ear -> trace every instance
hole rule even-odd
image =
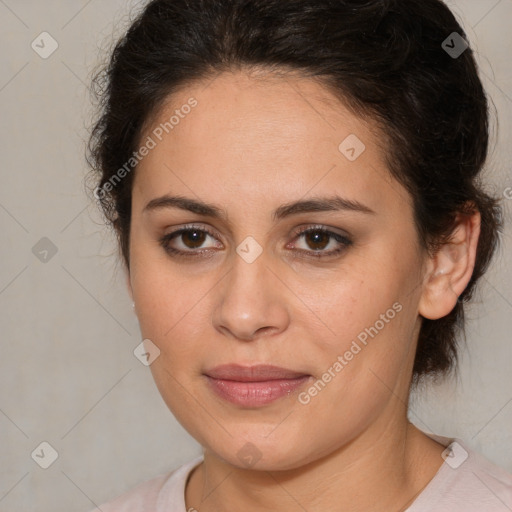
[[[467,286],[472,276],[475,264],[478,241],[480,235],[481,217],[478,211],[466,214],[458,214],[456,218],[456,225],[448,242],[441,246],[437,252],[427,261],[427,271],[424,277],[423,290],[419,305],[419,314],[425,318],[435,320],[448,315],[454,308],[460,296]]]

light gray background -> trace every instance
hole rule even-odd
[[[1,147],[0,224],[1,228],[0,303],[2,350],[0,361],[0,511],[84,512],[160,473],[174,468],[200,453],[200,446],[178,425],[160,397],[149,371],[132,354],[141,339],[111,235],[102,224],[102,217],[84,193],[83,181],[87,168],[82,154],[92,116],[87,88],[101,48],[109,48],[113,35],[125,29],[130,11],[136,12],[141,2],[114,0],[0,0],[0,69]],[[508,224],[500,252],[469,314],[467,350],[463,352],[460,379],[426,389],[412,398],[411,420],[425,431],[460,438],[498,464],[512,471],[512,344],[510,340],[512,310],[511,231]],[[485,85],[497,108],[500,124],[494,136],[488,176],[491,190],[500,195],[512,184],[510,170],[512,125],[512,39],[511,34],[512,0],[461,0],[449,2],[465,26],[473,46],[477,51]],[[60,46],[48,59],[42,59],[30,46],[42,31],[48,31]],[[50,443],[60,455],[45,471],[30,456],[43,440]],[[31,251],[42,237],[48,237],[59,251],[44,264]],[[505,217],[510,222],[512,201],[504,199]]]

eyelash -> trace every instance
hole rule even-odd
[[[298,249],[302,253],[307,253],[309,257],[317,259],[331,257],[335,256],[345,251],[348,247],[352,245],[352,241],[347,237],[338,233],[331,231],[323,226],[316,225],[298,229],[294,234],[294,240],[303,235],[310,233],[321,233],[335,239],[342,246],[337,249],[329,251],[317,250],[308,250]],[[215,233],[206,228],[193,225],[189,225],[167,234],[160,238],[159,242],[166,252],[173,257],[198,257],[209,250],[197,250],[183,251],[170,246],[170,242],[174,239],[185,233],[194,232],[204,233],[216,239]]]

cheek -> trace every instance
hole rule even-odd
[[[418,291],[411,293],[415,288],[416,255],[403,253],[400,261],[388,251],[387,255],[381,254],[379,259],[358,268],[352,268],[345,275],[324,283],[322,294],[315,297],[310,292],[309,297],[313,314],[302,320],[301,330],[312,333],[310,320],[314,322],[324,335],[308,337],[315,344],[314,353],[318,355],[320,373],[317,377],[338,382],[332,386],[333,391],[354,396],[366,396],[370,401],[373,393],[372,387],[389,385],[391,389],[414,355],[414,328],[418,319],[417,311]]]
[[[150,367],[155,382],[163,398],[171,410],[177,415],[176,409],[182,410],[188,399],[204,366],[204,359],[207,355],[208,342],[212,337],[212,326],[210,296],[212,284],[208,279],[186,277],[167,265],[148,264],[140,267],[133,280],[134,299],[137,305],[137,313],[142,339],[150,339],[160,350],[159,356]],[[195,410],[196,405],[189,403],[191,410]]]
[[[179,359],[188,358],[192,360],[197,357],[197,340],[204,339],[200,332],[209,320],[205,314],[201,300],[206,292],[185,290],[179,284],[174,286],[162,286],[163,279],[159,278],[158,282],[145,281],[143,286],[139,287],[136,298],[138,319],[142,336],[151,339],[159,348],[164,359],[168,359],[170,363]]]
[[[323,353],[318,365],[319,373],[314,376],[317,380],[299,396],[299,402],[307,413],[304,418],[313,429],[319,418],[324,418],[334,429],[343,427],[349,437],[367,426],[378,417],[390,401],[401,407],[401,397],[408,387],[408,376],[413,348],[408,335],[410,321],[406,316],[410,314],[397,302],[383,302],[382,308],[371,304],[366,312],[358,317],[357,321],[353,318],[340,316],[337,325],[341,334],[336,343],[324,344],[321,349],[317,348],[313,353]],[[381,320],[381,310],[385,319]]]
[[[352,268],[341,275],[333,275],[331,279],[324,279],[321,285],[303,282],[301,289],[303,291],[302,298],[310,313],[304,318],[297,317],[296,320],[303,322],[303,329],[312,331],[311,325],[315,325],[324,332],[326,336],[320,336],[312,339],[329,351],[335,350],[341,353],[350,349],[352,341],[357,340],[363,343],[375,332],[375,323],[378,333],[389,331],[389,325],[397,315],[392,305],[400,299],[400,276],[390,274],[388,278],[374,266],[363,268]]]
[[[204,292],[197,278],[185,277],[184,273],[180,273],[177,265],[171,265],[163,250],[149,246],[145,242],[140,243],[133,238],[131,257],[131,283],[132,291],[142,335],[147,338],[164,340],[184,325],[193,326],[191,319],[196,313]]]

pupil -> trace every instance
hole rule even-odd
[[[184,243],[188,246],[187,242],[191,242],[192,247],[188,247],[190,248],[194,248],[200,246],[204,243],[205,233],[204,233],[197,231],[189,231],[184,234],[186,239]]]
[[[307,235],[313,239],[313,243],[311,247],[315,250],[319,250],[325,248],[328,244],[329,235],[325,233],[321,232],[312,232]],[[320,247],[317,247],[316,244],[320,244]],[[325,242],[327,243],[322,243],[322,239]]]

